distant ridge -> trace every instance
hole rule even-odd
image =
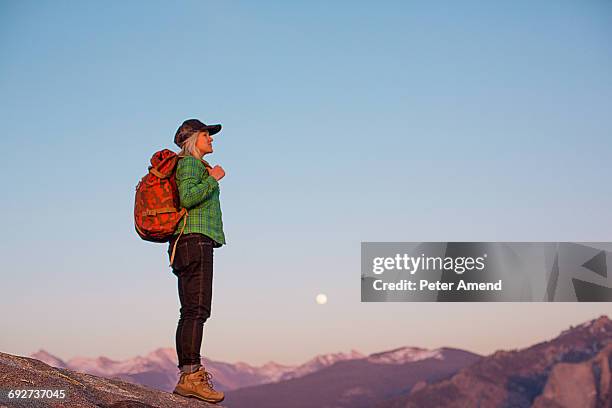
[[[173,390],[178,379],[177,356],[174,348],[167,347],[157,349],[143,356],[138,356],[121,361],[113,360],[103,356],[94,358],[84,357],[77,357],[65,361],[43,349],[29,355],[54,367],[63,368],[109,378],[120,378],[124,380],[169,392]],[[338,361],[365,357],[355,349],[348,353],[333,353],[317,355],[301,365],[284,365],[273,362],[269,362],[261,366],[253,366],[243,362],[233,364],[212,360],[205,358],[203,360],[208,370],[213,374],[215,387],[220,390],[230,390],[248,386],[285,380],[302,376],[326,367]]]
[[[426,384],[392,400],[380,403],[376,408],[453,408],[478,406],[483,407],[545,408],[576,407],[612,408],[611,394],[612,382],[610,374],[610,365],[612,361],[612,322],[606,315],[564,331],[557,337],[520,350],[498,351],[463,369],[449,379],[431,384]]]
[[[233,408],[263,407],[270,408],[299,408],[322,407],[347,408],[368,408],[382,400],[402,395],[418,384],[425,382],[432,382],[448,377],[462,368],[472,364],[480,359],[479,355],[462,350],[449,348],[442,348],[431,350],[413,347],[404,347],[372,354],[366,357],[338,361],[329,366],[300,377],[282,381],[237,389],[226,393],[226,403]]]

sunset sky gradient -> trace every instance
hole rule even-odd
[[[174,131],[183,120],[193,117],[224,126],[207,161],[224,166],[227,175],[221,182],[221,201],[228,245],[216,251],[212,316],[205,328],[202,355],[225,361],[299,363],[318,353],[358,350],[366,354],[402,346],[452,346],[480,353],[526,346],[557,335],[563,329],[612,311],[611,304],[403,304],[360,303],[360,241],[612,241],[610,174],[612,170],[612,1],[573,1],[308,2],[168,1],[98,2],[94,1],[0,1],[0,114],[3,230],[0,253],[4,262],[0,315],[0,351],[25,355],[42,348],[62,358],[104,355],[117,360],[173,345],[179,307],[176,279],[168,267],[167,246],[142,241],[133,229],[134,189],[154,151],[171,147]],[[319,292],[328,295],[324,306],[314,302]]]

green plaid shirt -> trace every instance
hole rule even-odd
[[[211,238],[221,245],[226,243],[223,227],[219,196],[220,192],[218,182],[214,177],[210,176],[206,167],[207,163],[192,156],[185,156],[180,158],[177,164],[175,175],[180,197],[180,206],[187,209],[188,213],[186,225],[183,234],[192,233],[201,233]],[[178,235],[183,227],[184,219],[181,219],[174,234]]]

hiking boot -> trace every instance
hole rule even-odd
[[[186,397],[194,397],[210,403],[214,403],[221,402],[224,398],[224,392],[213,390],[213,385],[211,380],[212,374],[206,371],[203,366],[200,369],[193,373],[182,373],[173,393]]]

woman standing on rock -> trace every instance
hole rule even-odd
[[[185,227],[176,247],[172,271],[178,278],[178,287],[180,303],[180,317],[176,333],[176,347],[181,375],[173,393],[188,397],[193,397],[209,402],[215,403],[224,400],[224,393],[213,389],[212,375],[202,366],[200,352],[203,334],[203,325],[211,315],[213,267],[213,250],[225,244],[219,197],[219,181],[226,174],[221,166],[212,167],[201,157],[212,152],[212,136],[221,130],[221,124],[208,126],[196,119],[188,119],[177,130],[174,141],[181,149],[176,169],[176,180],[180,197],[180,205],[188,210]],[[169,257],[183,224],[181,220],[179,227],[170,241],[168,251]]]

